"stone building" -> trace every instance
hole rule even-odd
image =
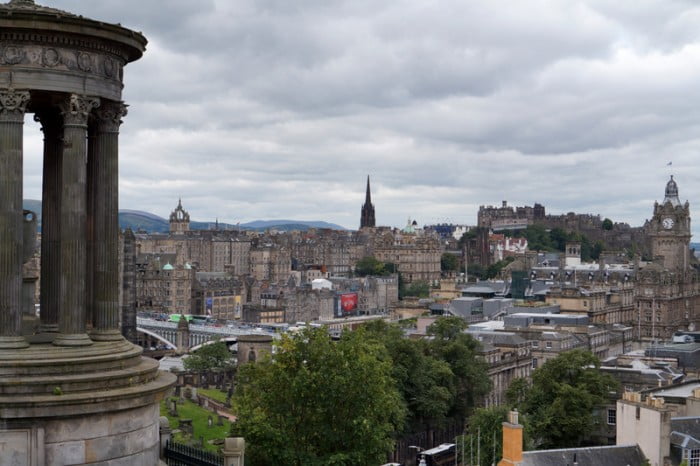
[[[528,206],[516,207],[508,206],[507,201],[503,200],[501,206],[480,206],[477,219],[478,226],[497,231],[504,230],[523,229],[537,220],[545,218],[545,207],[537,203],[533,206]]]
[[[190,217],[188,212],[184,210],[182,206],[181,199],[179,199],[178,204],[174,211],[170,214],[169,222],[170,234],[183,234],[190,231]]]
[[[382,262],[395,264],[405,283],[410,283],[418,281],[423,281],[433,284],[438,284],[441,274],[440,260],[443,251],[438,234],[427,231],[414,231],[407,228],[400,232],[396,231],[381,233],[372,238],[372,252],[374,257]]]
[[[14,0],[0,4],[0,244],[0,418],[0,462],[13,465],[120,464],[151,465],[159,463],[159,403],[176,380],[173,375],[159,371],[157,362],[141,356],[142,350],[123,338],[120,328],[118,238],[118,183],[119,129],[127,110],[122,98],[124,67],[142,56],[147,42],[144,36],[119,25],[105,23],[35,4],[33,0]],[[25,215],[22,210],[24,121],[27,113],[33,114],[43,130],[42,227],[40,296],[41,306],[38,329],[22,327],[22,271],[25,249],[33,250],[34,244],[24,238]]]
[[[187,314],[191,312],[192,305],[191,300],[193,283],[195,276],[195,271],[190,264],[180,262],[176,254],[142,254],[137,257],[136,264],[136,304],[137,310],[146,310],[165,313]]]
[[[263,243],[265,244],[254,245],[250,251],[250,275],[257,280],[264,280],[274,282],[283,282],[287,280],[291,274],[291,255],[289,250],[272,243]]]
[[[514,332],[470,331],[471,336],[481,343],[479,353],[488,365],[488,373],[491,384],[491,390],[484,400],[484,405],[488,407],[506,404],[505,394],[512,381],[517,378],[524,378],[529,379],[533,365],[532,348],[532,343]]]
[[[671,177],[666,186],[664,199],[661,204],[655,203],[652,217],[645,226],[651,238],[653,262],[641,268],[637,273],[635,285],[635,303],[638,332],[640,337],[647,340],[668,339],[678,330],[695,329],[700,321],[700,278],[697,271],[690,267],[690,226],[689,203],[681,204],[677,182]]]
[[[242,316],[243,299],[246,295],[245,286],[245,281],[224,272],[196,272],[192,283],[191,298],[191,314],[208,315],[218,319],[240,320]]]
[[[545,299],[548,304],[559,305],[561,313],[568,314],[587,315],[591,323],[598,324],[633,324],[636,320],[636,315],[634,301],[634,284],[629,282],[605,286],[604,282],[585,287],[567,286],[554,286],[549,289]]]

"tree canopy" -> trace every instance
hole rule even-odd
[[[605,404],[608,394],[618,388],[618,383],[609,375],[599,371],[600,361],[591,353],[580,349],[564,352],[536,369],[532,376],[532,385],[528,388],[525,383],[519,382],[512,384],[507,395],[509,401],[520,401],[518,407],[526,415],[525,426],[537,448],[561,448],[578,447],[591,435],[598,420],[596,410]]]
[[[458,318],[448,317],[438,319],[429,329],[433,339],[414,340],[405,338],[399,326],[379,321],[371,322],[365,326],[369,337],[385,345],[392,361],[392,375],[396,381],[409,412],[404,432],[416,432],[432,427],[438,427],[450,422],[462,423],[483,396],[488,392],[490,385],[486,370],[486,365],[477,353],[478,343],[462,331],[465,327],[464,321]]]
[[[441,255],[441,272],[453,272],[459,270],[459,260],[457,256],[450,253],[446,252]]]
[[[231,430],[234,435],[244,436],[247,441],[247,461],[252,465],[284,464],[289,465],[336,465],[381,464],[391,447],[394,432],[404,423],[405,407],[392,375],[391,361],[385,347],[368,338],[362,330],[344,333],[339,342],[332,342],[325,328],[306,329],[295,335],[283,335],[275,355],[240,368],[237,388],[233,398],[233,403],[238,419]]]
[[[216,341],[212,343],[205,344],[198,350],[192,353],[183,360],[183,366],[188,370],[195,370],[200,371],[204,370],[221,369],[233,367],[233,357],[226,344],[220,341]]]
[[[370,275],[375,276],[383,276],[388,275],[394,271],[393,263],[390,268],[384,263],[372,256],[366,256],[358,261],[355,266],[355,273],[360,276],[366,276]]]

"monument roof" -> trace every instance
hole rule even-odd
[[[45,32],[49,35],[70,34],[68,35],[88,37],[114,44],[118,44],[125,54],[126,61],[133,61],[138,59],[143,55],[147,42],[146,38],[140,33],[126,28],[118,24],[108,23],[91,19],[62,10],[37,4],[32,0],[11,0],[6,3],[0,3],[0,30],[22,29],[34,32]]]

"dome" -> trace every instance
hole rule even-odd
[[[678,188],[677,184],[673,178],[673,175],[671,175],[670,179],[666,185],[664,203],[669,202],[675,207],[680,205],[681,203],[678,196]]]
[[[167,264],[163,266],[162,270],[166,271],[170,271],[174,270],[174,267],[168,262]]]
[[[187,261],[187,263],[185,263],[184,268],[186,270],[191,270],[192,268],[191,263],[190,265]]]

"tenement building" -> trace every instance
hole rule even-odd
[[[680,203],[678,185],[672,176],[666,186],[663,203],[654,202],[653,217],[644,225],[651,239],[652,262],[641,269],[637,274],[635,285],[635,299],[638,337],[649,340],[668,339],[678,330],[696,329],[699,321],[698,311],[700,304],[700,284],[697,270],[691,267],[689,243],[691,236],[689,202]]]
[[[158,371],[158,362],[141,356],[142,350],[121,337],[119,317],[118,202],[118,132],[127,108],[121,100],[124,66],[142,57],[147,40],[137,32],[35,4],[32,0],[13,0],[0,5],[0,252],[0,435],[0,463],[30,465],[104,464],[157,465],[159,454],[159,403],[176,378]],[[33,114],[43,130],[43,239],[41,243],[40,320],[34,325],[22,325],[33,317],[22,312],[22,266],[33,255],[34,214],[23,212],[23,125],[26,114]]]

